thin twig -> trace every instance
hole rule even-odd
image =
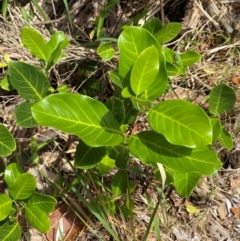
[[[207,51],[206,50],[205,54],[209,55],[219,51],[220,50],[221,50],[234,47],[240,47],[240,43],[234,43],[236,44],[231,44],[218,47],[215,48]]]
[[[160,8],[161,16],[162,26],[166,25],[165,24],[164,19],[165,21],[164,14],[164,6],[163,8],[164,4],[163,6],[163,0],[160,0]]]
[[[218,23],[205,11],[200,3],[196,0],[194,1],[205,17],[206,17],[217,27],[219,27],[219,23]]]
[[[40,22],[32,23],[35,25],[46,25],[56,23],[58,23],[65,18],[65,16],[61,16],[63,17],[54,20],[42,22]]]

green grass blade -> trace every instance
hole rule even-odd
[[[3,0],[2,3],[2,13],[4,20],[6,18],[7,12],[7,8],[9,0]]]
[[[101,223],[106,229],[109,233],[110,234],[111,234],[115,241],[120,241],[120,240],[115,233],[111,228],[107,221],[107,220],[106,216],[105,216],[97,203],[95,203],[95,200],[89,192],[87,194],[91,201],[90,203],[86,201],[86,200],[83,196],[79,195],[79,193],[75,187],[73,187],[72,190],[76,195],[79,199],[79,200],[83,202],[83,203],[90,211]],[[87,192],[87,189],[86,190]]]
[[[31,0],[31,1],[37,10],[40,15],[43,19],[45,21],[49,21],[48,16],[47,18],[46,14],[43,10],[39,5],[37,1],[38,0]]]
[[[76,210],[71,204],[71,203],[68,202],[66,198],[62,198],[63,200],[73,212],[85,226],[89,228],[94,235],[101,240],[102,239],[97,233],[84,219]],[[62,238],[62,240],[64,240],[63,238],[63,234],[61,234]],[[81,195],[80,193],[77,194]],[[82,198],[84,198],[83,196]]]
[[[47,22],[48,20],[49,22],[49,19],[45,12],[38,3],[38,1],[36,0],[31,0],[32,5],[34,6],[40,15],[43,19],[43,20]],[[51,25],[49,28],[49,31],[52,33],[54,33],[54,31]]]
[[[157,236],[157,240],[161,241],[161,236],[159,226],[157,215],[157,212],[160,204],[162,200],[160,196],[158,197],[158,201],[154,209],[149,222],[147,229],[143,238],[142,241],[147,241],[148,236],[150,232],[152,225],[154,225],[155,231]],[[147,197],[149,208],[152,209],[153,207],[153,205],[151,199],[147,193]]]
[[[67,13],[67,15],[69,22],[72,33],[73,31],[73,25],[70,13],[68,4],[67,0],[63,0]]]
[[[78,179],[77,183],[73,182],[74,184],[70,187],[68,187],[69,192],[70,190],[74,192],[79,199],[90,211],[102,224],[113,238],[114,238],[115,241],[120,241],[115,232],[113,231],[108,223],[106,215],[104,214],[102,209],[99,206],[95,199],[89,191],[89,190],[86,184],[83,180],[84,180],[84,177],[80,176],[75,170],[74,166],[69,162],[69,163],[71,167]],[[82,196],[75,187],[75,185],[79,185],[79,182],[84,189],[84,191],[86,194],[87,195],[85,196]],[[92,227],[91,227],[83,221],[88,228],[101,240],[103,240],[93,229]],[[90,200],[90,202],[86,202],[86,197],[87,196]],[[81,221],[82,219],[79,215],[75,214],[80,218]],[[62,190],[65,191],[65,190],[66,189]]]

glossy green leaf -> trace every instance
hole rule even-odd
[[[223,83],[220,83],[220,84],[213,88],[210,93],[209,98],[209,108],[211,113],[215,115],[224,113],[225,112],[233,108],[234,105],[236,101],[236,94],[234,90],[230,87]]]
[[[20,169],[18,164],[14,163],[10,163],[12,164],[9,164],[6,168],[4,172],[4,180],[8,186],[8,188],[12,187],[13,186],[15,182],[17,177],[22,173],[21,169]]]
[[[196,105],[186,101],[180,100],[169,100],[167,101],[161,102],[151,109],[149,113],[149,123],[152,128],[157,132],[163,134],[169,142],[173,144],[187,146],[185,147],[195,148],[199,146],[204,146],[212,144],[212,128],[211,123],[207,115],[202,108]]]
[[[21,30],[21,40],[23,44],[30,52],[32,54],[36,57],[37,57],[41,59],[46,60],[47,58],[46,46],[47,46],[46,42],[40,32],[30,27],[23,27]]]
[[[133,97],[134,93],[132,93],[132,91],[127,88],[129,87],[127,87],[123,89],[121,93],[122,97],[125,98],[129,98],[136,99],[138,98],[134,96]]]
[[[0,240],[3,241],[19,241],[21,237],[22,233],[21,227],[20,226],[18,222],[15,222],[10,224],[7,222],[0,227]]]
[[[110,171],[115,167],[115,160],[111,159],[108,155],[105,155],[103,158],[98,164],[96,168],[98,169],[101,174],[101,175],[105,175],[106,174]]]
[[[47,55],[47,59],[51,58],[50,57],[54,52],[59,46],[60,51],[64,48],[66,48],[69,44],[69,42],[67,37],[64,32],[61,31],[57,31],[52,35],[50,40],[46,45],[46,50],[45,50]],[[58,58],[60,56],[55,56],[55,58]]]
[[[186,75],[186,71],[184,66],[182,65],[177,64],[173,65],[178,69],[178,74],[181,75]]]
[[[4,125],[0,124],[0,156],[7,156],[11,154],[16,148],[16,144],[14,139],[10,132],[9,131]]]
[[[37,68],[29,64],[20,61],[16,61],[16,62],[11,61],[9,64],[8,76],[11,84],[15,89],[17,89],[20,96],[27,100],[33,100],[37,101],[40,100],[49,94],[50,83],[46,76]]]
[[[149,87],[156,77],[159,70],[159,59],[158,50],[153,46],[151,46],[142,51],[138,58],[134,64],[131,73],[131,77],[130,79],[131,87],[134,92],[137,96],[140,94]]]
[[[68,133],[76,135],[84,141],[88,146],[112,146],[119,145],[123,140],[123,136],[116,120],[104,104],[90,97],[78,94],[55,94],[45,98],[41,101],[37,102],[32,108],[32,111],[34,118],[39,124],[53,127]]]
[[[177,23],[173,22],[172,23],[168,23],[159,30],[158,33],[155,34],[155,37],[161,44],[166,43],[174,39],[180,32],[182,28],[182,24],[181,23]]]
[[[125,108],[123,102],[123,101],[118,98],[112,96],[112,97],[109,98],[105,105],[110,111],[113,115],[117,121],[119,125],[123,124],[123,122],[125,118]]]
[[[151,102],[148,100],[140,99],[132,95],[129,91],[127,87],[126,88],[122,90],[121,94],[123,98],[130,98],[132,101],[132,103],[136,109],[140,110],[144,109],[142,110],[149,109],[151,106]]]
[[[227,130],[223,127],[221,125],[221,131],[219,136],[218,139],[222,146],[227,149],[230,150],[233,148],[233,140],[231,136]]]
[[[10,213],[12,208],[12,199],[8,196],[4,194],[0,194],[0,221],[4,220]]]
[[[177,63],[184,66],[184,67],[192,65],[195,63],[200,61],[202,56],[198,53],[190,50],[187,50],[187,51],[180,55],[181,60],[181,64],[180,61],[177,61]]]
[[[113,159],[115,160],[116,167],[120,168],[121,169],[126,169],[128,164],[128,162],[130,158],[129,154],[129,150],[123,145],[119,146],[113,147],[109,150],[109,156]]]
[[[178,68],[174,65],[169,63],[166,63],[166,69],[168,76],[175,76],[179,74]]]
[[[55,64],[59,61],[62,56],[62,50],[60,46],[58,45],[54,50],[48,59],[44,66],[45,70],[47,71]]]
[[[55,64],[56,64],[63,55],[62,52],[63,48],[65,48],[68,46],[69,42],[67,36],[61,31],[57,31],[57,32],[53,34],[49,42],[47,42],[46,49],[47,58],[47,62],[45,68],[47,70],[48,70]]]
[[[175,53],[172,49],[168,48],[164,48],[163,50],[165,55],[166,61],[172,64],[174,63],[175,57]]]
[[[8,9],[9,0],[2,0],[1,3],[1,8],[2,12],[1,12],[5,21],[6,18]]]
[[[198,172],[203,175],[210,175],[214,173],[221,168],[222,164],[218,158],[216,153],[212,150],[207,147],[200,147],[196,149],[192,149],[185,147],[181,146],[173,145],[168,142],[163,135],[156,133],[152,131],[146,131],[130,137],[129,148],[130,152],[137,157],[146,164],[151,164],[160,163],[167,167],[167,168],[176,172]]]
[[[38,193],[33,193],[29,199],[27,203],[28,205],[32,204],[36,205],[43,211],[47,213],[48,213],[52,212],[55,208],[56,204],[57,203],[55,198],[51,196]]]
[[[166,71],[165,58],[163,54],[164,53],[159,53],[160,59],[159,67],[159,71],[156,77],[152,83],[139,97],[139,99],[145,100],[152,101],[156,100],[158,98],[165,92],[168,85],[168,76]]]
[[[122,124],[120,127],[120,128],[123,133],[127,132],[127,131],[129,128],[128,124]]]
[[[2,80],[1,79],[0,86],[1,88],[7,91],[11,91],[15,89],[11,86],[11,85],[8,79],[7,75],[6,74]]]
[[[42,210],[41,210],[39,206],[34,204],[27,204],[24,208],[24,210],[25,216],[28,222],[41,233],[45,233],[49,231],[50,229],[50,221],[48,215]]]
[[[175,173],[174,176],[174,185],[177,191],[181,196],[185,198],[189,198],[190,195],[198,183],[202,175],[198,173],[192,172],[188,172],[190,173]]]
[[[59,86],[58,84],[57,91],[60,93],[68,93],[69,91],[69,86],[68,88],[67,84],[60,84]]]
[[[221,126],[220,119],[218,118],[214,118],[210,119],[212,127],[213,133],[213,139],[212,144],[214,144],[217,139],[218,139],[221,132],[222,127]]]
[[[112,82],[120,88],[123,89],[122,81],[121,80],[117,72],[113,71],[108,71],[108,75],[111,81]]]
[[[33,127],[37,125],[37,123],[33,117],[32,115],[31,108],[33,105],[33,103],[28,102],[24,102],[15,108],[16,121],[18,125],[22,127],[29,128]]]
[[[133,102],[129,99],[125,99],[124,101],[125,107],[125,115],[124,124],[129,124],[133,123],[133,122],[135,119],[138,112],[138,111],[134,106],[132,103]]]
[[[124,79],[127,75],[131,69],[136,60],[145,49],[153,45],[159,50],[157,51],[162,51],[162,47],[160,45],[156,40],[148,31],[148,30],[138,27],[126,27],[123,31],[119,37],[118,42],[118,46],[120,54],[119,57],[119,74],[122,79]]]
[[[29,198],[34,192],[36,188],[36,180],[34,176],[29,173],[24,173],[19,175],[18,175],[14,184],[14,185],[9,188],[9,192],[12,197],[16,200],[23,200]]]
[[[154,17],[152,18],[143,25],[143,28],[147,30],[154,36],[155,36],[162,27],[162,24],[160,20],[159,19],[159,18]]]
[[[75,155],[75,165],[80,168],[84,169],[88,169],[92,168],[102,160],[106,154],[106,147],[92,147],[87,145],[83,142],[80,142],[77,147]]]
[[[115,51],[113,48],[111,43],[109,42],[105,43],[103,43],[99,46],[97,50],[97,54],[101,57],[103,61],[107,61],[111,60],[114,55]]]
[[[127,172],[123,170],[118,170],[118,171],[114,176],[111,184],[112,190],[112,194],[115,194],[113,195],[118,196],[122,194],[125,189],[126,189],[128,184],[128,179],[127,181],[128,177]]]

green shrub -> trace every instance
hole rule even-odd
[[[236,97],[234,90],[223,83],[213,88],[209,96],[209,115],[199,106],[191,102],[179,99],[175,100],[157,101],[169,88],[169,76],[185,75],[185,68],[195,63],[201,59],[201,55],[189,50],[181,54],[177,53],[163,45],[176,37],[182,28],[180,23],[168,23],[163,27],[159,19],[153,18],[142,27],[129,26],[124,28],[118,40],[119,58],[118,70],[109,72],[109,77],[116,90],[113,95],[105,104],[95,99],[85,95],[69,93],[60,93],[50,94],[50,83],[46,76],[46,72],[63,56],[62,51],[68,44],[66,36],[61,32],[55,33],[49,42],[45,42],[42,36],[32,28],[22,28],[21,36],[23,44],[34,55],[40,59],[44,71],[26,63],[18,61],[9,61],[8,82],[19,94],[25,101],[17,107],[15,112],[18,125],[28,128],[38,125],[48,126],[79,137],[80,141],[77,147],[75,158],[75,166],[81,169],[88,169],[96,167],[104,174],[115,166],[119,168],[112,181],[112,193],[116,198],[128,189],[129,183],[127,172],[130,160],[132,156],[139,158],[143,164],[152,166],[156,171],[156,178],[159,178],[158,167],[159,162],[165,167],[169,182],[173,183],[178,193],[183,197],[188,198],[202,176],[214,174],[221,168],[222,164],[212,147],[218,140],[226,149],[231,149],[233,144],[231,136],[221,124],[219,116],[233,107]],[[15,142],[13,138],[4,126],[0,125],[0,155],[9,155],[15,148]],[[151,130],[141,132],[129,136],[127,130],[128,126],[133,124],[139,113],[147,115]],[[98,48],[98,53],[106,60],[110,59],[113,55],[111,44],[105,43]],[[131,212],[131,205],[128,198],[123,210]],[[112,199],[108,199],[111,213],[115,210]]]

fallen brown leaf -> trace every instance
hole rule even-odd
[[[232,207],[231,210],[234,215],[238,218],[240,219],[240,209],[236,207]]]
[[[50,216],[51,225],[51,229],[47,234],[47,239],[50,241],[56,241],[60,240],[61,235],[62,235],[65,241],[69,241],[73,240],[73,238],[77,233],[82,231],[84,227],[84,225],[75,214],[68,206],[68,205],[64,203],[53,212]]]
[[[239,85],[240,83],[240,76],[232,76],[231,79],[232,83],[233,83],[237,85]]]

